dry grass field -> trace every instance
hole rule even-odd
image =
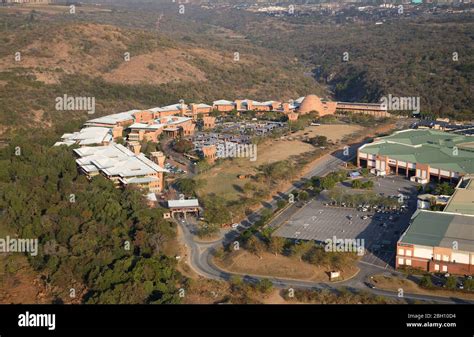
[[[302,280],[322,282],[329,282],[329,278],[328,273],[330,270],[322,267],[318,267],[298,260],[281,255],[276,255],[266,252],[262,253],[260,257],[245,250],[238,250],[227,255],[221,260],[215,258],[215,263],[222,268],[235,273],[256,275],[268,277],[277,277]],[[354,266],[350,265],[340,271],[343,279],[349,278],[358,272],[358,268]]]
[[[307,132],[311,138],[317,135],[327,136],[330,141],[336,141],[351,134],[365,129],[356,125],[334,124],[329,125],[313,126],[308,127],[303,130],[296,133],[291,136],[292,140],[284,139],[272,140],[268,140],[257,146],[257,161],[251,161],[247,158],[241,158],[229,159],[214,167],[210,170],[197,176],[198,179],[202,179],[206,182],[205,186],[198,191],[199,195],[215,194],[229,201],[237,200],[244,196],[242,188],[245,184],[250,181],[254,184],[256,188],[269,188],[265,183],[258,183],[249,179],[239,179],[238,175],[252,175],[257,173],[257,167],[261,165],[289,159],[315,150],[315,147],[300,140],[296,140],[294,136],[302,136]]]
[[[345,137],[351,134],[359,132],[364,129],[363,127],[358,125],[342,124],[323,124],[319,126],[310,126],[293,134],[294,137],[302,136],[310,138],[317,136],[323,136],[327,137],[328,141],[335,142],[339,141]]]

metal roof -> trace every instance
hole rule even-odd
[[[457,187],[455,191],[444,210],[446,212],[450,212],[457,213],[474,215],[474,178],[469,178],[466,185],[463,187]]]
[[[191,207],[199,207],[199,204],[198,199],[184,199],[180,200],[168,200],[168,207],[171,208]]]
[[[133,120],[134,117],[133,114],[142,110],[130,110],[130,111],[113,114],[93,119],[87,121],[85,124],[86,125],[105,124],[114,125],[119,122],[125,122],[123,121]]]
[[[405,243],[425,246],[453,248],[455,242],[457,242],[458,250],[465,251],[474,252],[474,216],[442,212],[437,212],[421,210],[417,210],[412,217],[411,224],[399,241]]]
[[[461,173],[474,173],[474,150],[467,145],[473,141],[472,137],[431,130],[405,130],[393,134],[389,136],[380,138],[374,142],[360,147],[359,151],[365,153],[376,155],[382,155],[393,159],[415,163],[429,164],[431,167]]]
[[[110,128],[106,127],[86,127],[77,132],[71,133],[66,133],[61,136],[62,141],[55,144],[55,146],[64,144],[69,145],[76,144],[83,145],[87,145],[100,144],[104,142],[110,142],[113,140]]]

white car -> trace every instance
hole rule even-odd
[[[235,229],[237,229],[239,225],[239,223],[234,223],[233,225],[232,223],[232,228]]]

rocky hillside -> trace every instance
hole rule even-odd
[[[304,75],[305,71],[295,60],[249,44],[240,38],[238,55],[224,43],[215,42],[228,39],[228,33],[215,32],[212,43],[187,37],[177,38],[167,33],[134,28],[119,27],[111,24],[62,20],[56,16],[40,12],[31,16],[24,14],[11,15],[0,12],[0,85],[2,89],[0,93],[0,132],[25,126],[31,127],[38,124],[50,126],[88,118],[86,113],[55,111],[55,98],[65,95],[95,97],[97,115],[122,111],[133,108],[145,108],[174,103],[179,100],[209,102],[220,98],[289,99],[312,92],[324,95],[326,91],[310,77]]]

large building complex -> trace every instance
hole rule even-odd
[[[461,179],[454,193],[443,212],[438,212],[423,210],[416,211],[412,217],[409,227],[399,240],[397,244],[396,268],[407,266],[417,268],[431,272],[441,272],[455,274],[474,274],[474,177],[470,176]]]
[[[147,158],[142,153],[136,154],[119,144],[112,144],[105,146],[83,147],[73,150],[78,157],[76,161],[81,172],[90,178],[100,174],[113,181],[116,186],[127,186],[131,185],[143,188],[147,188],[150,192],[159,193],[164,189],[164,173],[169,172],[154,162]]]
[[[316,112],[321,116],[342,112],[366,113],[379,117],[387,116],[387,112],[382,110],[380,104],[339,103],[326,100],[314,95],[309,95],[289,102],[283,102],[270,100],[262,102],[249,99],[239,99],[234,101],[220,100],[214,101],[212,105],[201,103],[195,103],[185,104],[183,100],[176,104],[146,109],[135,109],[91,119],[84,124],[84,128],[77,132],[64,134],[55,145],[77,145],[81,148],[73,150],[80,157],[77,161],[80,170],[89,177],[99,174],[103,175],[114,182],[118,186],[135,185],[148,188],[152,192],[161,192],[164,187],[164,179],[163,174],[166,170],[140,153],[142,141],[158,142],[162,134],[175,138],[183,136],[191,136],[195,133],[196,120],[202,116],[205,123],[204,127],[208,129],[215,125],[215,118],[209,116],[212,111],[223,113],[234,111],[238,113],[248,111],[263,112],[274,111],[288,115],[291,120],[296,120],[301,115]],[[222,148],[216,140],[213,144],[202,144],[202,150],[208,157],[215,158],[217,154],[222,152]],[[264,125],[255,125],[255,134],[264,134],[281,124],[268,122]],[[114,142],[124,137],[125,129],[128,149]]]
[[[434,179],[438,181],[443,179],[456,180],[468,174],[474,174],[474,141],[473,137],[432,130],[403,130],[386,137],[376,138],[373,143],[364,145],[358,149],[357,162],[358,166],[367,167],[375,174],[384,176],[391,173],[404,175],[413,181],[424,184]]]
[[[370,168],[372,173],[382,176],[391,174],[402,175],[417,183],[426,184],[432,181],[458,181],[454,194],[446,198],[444,212],[419,209],[411,217],[409,226],[398,241],[395,264],[396,268],[411,267],[431,272],[438,272],[458,274],[474,274],[474,137],[428,129],[411,129],[397,132],[389,136],[377,138],[371,143],[363,145],[358,149],[357,160],[358,166]]]
[[[248,99],[231,101],[225,100],[213,101],[213,109],[222,112],[228,112],[234,110],[239,111],[255,111],[259,112],[272,111],[277,111],[287,114],[296,114],[296,119],[298,115],[304,115],[312,112],[316,112],[321,116],[329,115],[337,113],[348,113],[367,114],[378,118],[385,117],[389,117],[390,113],[379,103],[354,103],[330,101],[312,94],[297,99],[286,102],[270,101],[261,102]]]

